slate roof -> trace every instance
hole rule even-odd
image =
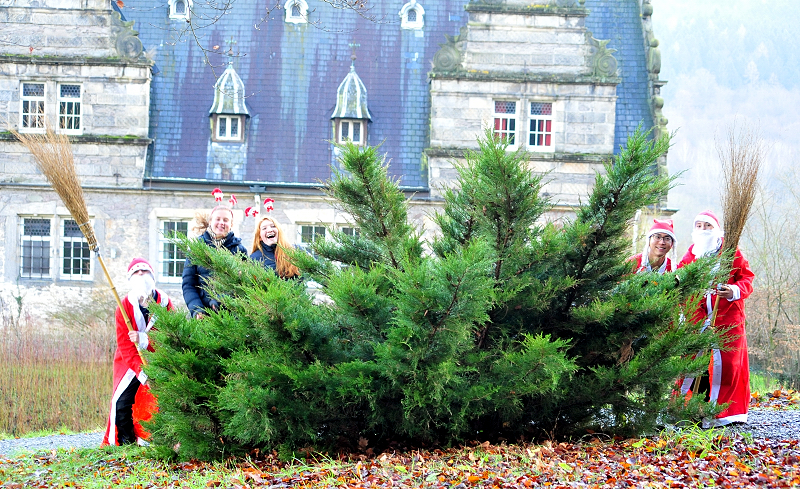
[[[618,153],[621,146],[625,145],[628,136],[636,130],[641,122],[643,130],[647,131],[653,127],[653,116],[651,110],[643,31],[638,0],[586,0],[585,6],[589,11],[589,16],[585,19],[586,26],[593,34],[594,38],[601,40],[610,40],[608,47],[618,51],[612,55],[618,60],[618,70],[622,80],[617,87],[616,120],[614,154]]]
[[[352,11],[332,8],[321,1],[309,0],[310,17],[317,25],[285,23],[283,10],[274,10],[264,22],[263,2],[237,1],[232,9],[218,21],[199,30],[200,42],[207,50],[217,45],[220,52],[228,51],[231,39],[233,52],[240,54],[233,65],[245,85],[250,118],[247,123],[244,153],[245,168],[233,174],[244,181],[265,184],[313,184],[330,177],[332,122],[329,118],[337,102],[336,90],[350,70],[351,43],[357,43],[355,67],[368,92],[370,113],[369,144],[380,144],[390,163],[389,171],[405,188],[427,188],[427,174],[422,162],[422,150],[428,146],[430,102],[428,78],[432,58],[447,35],[455,35],[468,19],[465,0],[430,0],[418,2],[425,8],[425,27],[420,31],[401,29],[398,14],[406,0],[376,0],[371,14],[378,22],[363,18]],[[205,56],[190,33],[178,35],[185,23],[169,19],[167,3],[155,7],[145,0],[125,0],[124,15],[135,24],[146,51],[155,52],[156,73],[152,79],[150,137],[155,139],[148,156],[148,178],[214,179],[207,163],[212,153],[208,112],[214,98],[215,76],[223,73],[227,60],[223,53],[207,55],[215,70],[205,64]],[[616,145],[622,144],[630,131],[643,119],[647,129],[653,124],[648,102],[644,46],[637,0],[586,0],[591,13],[585,22],[597,39],[612,39],[608,46],[615,49],[623,81],[618,89]],[[193,3],[198,25],[204,3]]]

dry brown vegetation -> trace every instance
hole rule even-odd
[[[115,342],[113,324],[114,305],[104,296],[98,296],[86,306],[63,310],[47,324],[25,313],[25,308],[12,304],[2,304],[0,323],[0,426],[0,434],[19,436],[32,432],[61,430],[84,431],[102,428],[107,417],[111,386],[112,359]]]

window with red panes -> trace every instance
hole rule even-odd
[[[517,102],[513,101],[494,101],[494,135],[507,140],[510,145],[516,145],[516,112]]]
[[[529,138],[528,143],[529,147],[551,147],[552,143],[552,103],[530,102],[530,108],[529,131]]]

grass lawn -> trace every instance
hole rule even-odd
[[[197,489],[210,487],[245,488],[305,487],[312,488],[357,487],[749,487],[757,486],[794,487],[800,486],[800,442],[754,440],[717,430],[690,429],[666,432],[655,438],[616,440],[589,438],[579,443],[553,443],[498,446],[475,442],[456,449],[383,453],[370,457],[359,453],[335,458],[319,454],[302,460],[280,461],[275,454],[216,463],[186,462],[166,462],[155,459],[149,448],[128,447],[42,452],[0,460],[0,488],[49,488],[53,487],[106,488],[143,488],[164,487]]]

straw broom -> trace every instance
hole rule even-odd
[[[725,234],[721,251],[723,257],[729,256],[733,259],[754,202],[758,188],[758,177],[762,162],[764,149],[762,139],[754,130],[747,128],[740,128],[738,132],[735,124],[728,130],[727,139],[716,144],[717,153],[722,165],[723,186],[721,196],[721,205],[724,213],[723,226]],[[715,326],[720,299],[716,299],[710,320],[711,327]],[[699,383],[699,376],[695,381],[693,392],[697,390]]]
[[[53,132],[52,128],[48,123],[45,134],[21,134],[14,129],[10,130],[15,136],[33,155],[35,165],[50,183],[65,205],[86,239],[91,250],[94,251],[113,293],[115,299],[129,330],[134,331],[132,324],[124,308],[104,262],[95,234],[90,222],[82,188],[77,175],[70,141],[66,135]]]

